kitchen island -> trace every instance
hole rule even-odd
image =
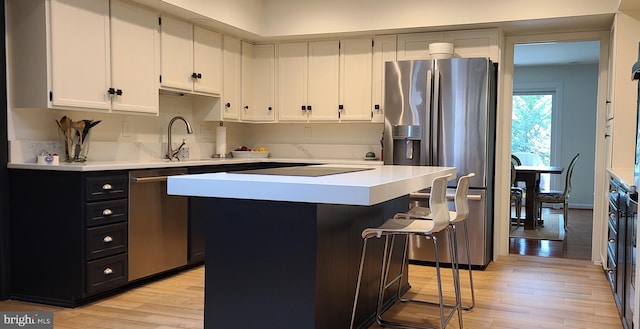
[[[258,173],[221,173],[175,176],[168,179],[168,194],[208,198],[210,214],[206,229],[205,328],[348,328],[349,324],[362,244],[361,232],[363,228],[379,225],[396,213],[407,210],[409,202],[408,194],[430,186],[434,177],[446,174],[455,174],[455,168],[441,167],[323,165],[307,167],[362,168],[367,170],[313,177]],[[373,320],[380,265],[381,243],[372,243],[370,251],[372,256],[365,264],[364,285],[368,288],[362,292],[356,323],[363,324]]]

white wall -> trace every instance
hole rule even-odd
[[[550,0],[524,1],[502,0],[483,1],[473,0],[324,0],[140,0],[133,0],[153,7],[167,9],[173,6],[192,12],[194,17],[203,17],[264,37],[282,37],[318,34],[345,33],[370,33],[374,31],[401,29],[436,29],[445,27],[533,20],[531,24],[538,24],[540,20],[563,18],[565,22],[572,17],[584,17],[615,13],[620,0],[566,0],[562,1]]]
[[[188,10],[192,12],[201,14],[217,21],[246,31],[252,33],[260,34],[264,29],[264,15],[263,0],[209,0],[205,1],[199,0],[162,0],[162,2]],[[158,1],[139,1],[153,6],[152,3]]]
[[[598,65],[583,64],[579,65],[537,66],[514,67],[514,75],[513,88],[515,93],[521,88],[536,85],[555,84],[561,86],[560,104],[558,104],[559,115],[561,116],[561,126],[559,130],[562,142],[561,149],[559,153],[560,157],[556,163],[566,168],[574,155],[580,152],[580,157],[574,170],[570,202],[570,206],[582,208],[592,208],[594,199],[593,189],[594,183],[594,175],[597,96],[598,88]],[[564,184],[561,180],[557,188],[562,188]]]
[[[463,0],[434,1],[416,0],[391,1],[387,0],[325,0],[321,1],[311,0],[265,0],[266,28],[264,35],[270,36],[348,32],[391,29],[446,26],[495,22],[503,22],[532,19],[542,19],[569,16],[589,15],[616,12],[618,0],[584,0],[562,1],[547,0],[529,1],[495,0],[491,1]]]

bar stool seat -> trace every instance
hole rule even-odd
[[[381,226],[374,228],[367,228],[361,233],[364,239],[353,307],[350,327],[353,328],[355,319],[365,257],[366,253],[367,241],[372,238],[385,237],[380,283],[376,312],[376,322],[383,326],[388,325],[409,328],[445,328],[457,311],[459,326],[463,328],[458,275],[455,268],[453,272],[454,286],[456,297],[455,305],[448,305],[443,302],[442,284],[438,252],[438,242],[435,234],[444,230],[449,231],[450,218],[446,200],[446,189],[447,181],[451,175],[436,177],[432,182],[430,205],[432,220],[425,217],[393,218],[388,220]],[[431,240],[434,246],[438,295],[438,303],[426,301],[401,298],[401,284],[398,284],[398,289],[395,298],[401,302],[412,302],[435,305],[439,305],[440,327],[424,327],[413,324],[383,319],[383,299],[386,290],[396,282],[400,282],[405,274],[404,269],[406,265],[408,239],[409,235],[419,235]],[[396,236],[404,236],[405,240],[401,270],[397,276],[389,280],[389,269],[393,252],[394,240]],[[454,260],[454,247],[450,246],[450,257]],[[445,308],[451,309],[445,315]]]

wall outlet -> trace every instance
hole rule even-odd
[[[201,127],[201,137],[209,139],[213,137],[213,129],[210,127]]]

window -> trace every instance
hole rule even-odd
[[[512,141],[511,150],[512,154],[518,156],[524,165],[551,165],[552,161],[552,123],[555,92],[514,92],[513,98],[512,123]],[[544,189],[549,187],[549,174],[544,174],[541,178],[540,187]]]

